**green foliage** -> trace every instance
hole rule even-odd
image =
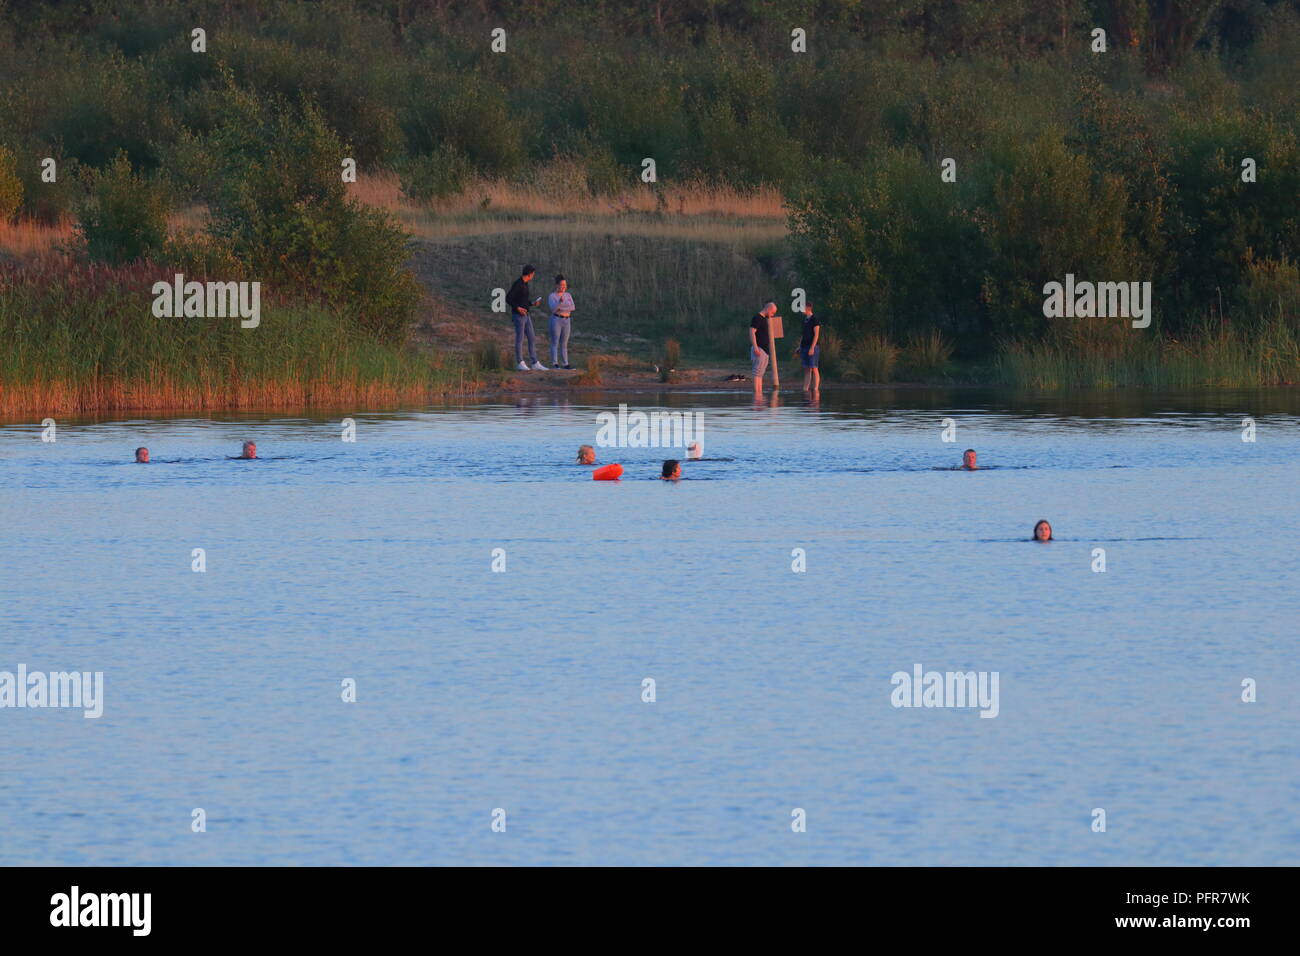
[[[125,153],[121,153],[103,170],[88,170],[84,176],[86,192],[78,208],[78,236],[90,261],[123,263],[151,257],[161,250],[166,242],[169,201],[166,189],[155,181],[146,180],[134,171]]]
[[[1254,112],[1216,113],[1181,116],[1173,131],[1172,161],[1169,174],[1172,185],[1170,242],[1175,251],[1180,300],[1186,309],[1203,312],[1206,303],[1233,295],[1244,274],[1243,270],[1249,258],[1278,259],[1294,254],[1300,243],[1300,153],[1295,128],[1286,128],[1273,119]],[[1247,183],[1242,180],[1242,160],[1253,157],[1257,165],[1257,182]]]
[[[1179,340],[1155,338],[1132,339],[1129,347],[1111,354],[1049,343],[1023,343],[1010,345],[998,355],[994,370],[995,380],[1011,385],[1039,389],[1094,387],[1129,387],[1184,388],[1201,386],[1246,387],[1288,385],[1300,382],[1300,334],[1275,319],[1245,335],[1226,326],[1217,330],[1202,328]]]
[[[958,334],[982,331],[986,320],[979,303],[981,270],[987,260],[988,240],[959,191],[940,181],[936,168],[927,168],[916,151],[892,149],[881,152],[865,177],[839,165],[794,197],[792,222],[799,273],[817,301],[824,301],[847,335],[864,329],[895,336],[936,327]]]
[[[476,343],[471,351],[470,360],[470,367],[472,371],[479,372],[494,373],[506,370],[511,367],[506,352],[494,340],[486,339]]]
[[[348,200],[341,176],[340,158],[350,154],[314,106],[292,107],[283,100],[263,101],[244,90],[229,88],[224,122],[209,137],[221,165],[220,186],[212,201],[212,234],[226,245],[252,278],[320,297],[371,330],[399,338],[406,331],[419,296],[418,286],[405,266],[407,237],[385,212]]]
[[[413,76],[407,100],[402,111],[402,121],[408,148],[412,154],[436,154],[440,149],[451,146],[479,171],[486,175],[502,175],[514,172],[523,164],[525,143],[518,121],[512,114],[505,89],[486,77],[476,74],[457,74],[441,64],[423,68]]]
[[[866,383],[887,383],[893,380],[894,372],[899,356],[899,349],[883,335],[869,333],[860,337],[848,351],[848,361],[852,369]]]
[[[951,370],[952,346],[938,330],[925,333],[912,335],[902,350],[899,357],[899,376],[908,381],[929,381],[943,378]]]
[[[1300,336],[1300,265],[1288,258],[1256,260],[1252,258],[1247,264],[1245,275],[1232,316],[1236,325],[1243,330],[1252,331],[1276,325],[1285,328]]]
[[[471,164],[453,147],[443,144],[432,155],[418,156],[404,162],[401,171],[401,186],[403,194],[413,201],[425,203],[457,194],[463,189],[472,170]]]

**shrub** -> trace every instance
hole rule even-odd
[[[406,161],[400,172],[401,187],[403,194],[413,201],[423,203],[446,198],[460,193],[464,188],[472,172],[471,163],[452,146],[442,143],[432,154],[417,156]]]
[[[507,353],[492,339],[483,339],[474,344],[470,356],[470,365],[472,370],[480,372],[497,372],[509,368]]]
[[[838,377],[843,375],[847,370],[844,351],[841,338],[835,330],[822,325],[818,339],[818,349],[819,353],[818,366],[823,376],[830,377]]]
[[[519,168],[525,157],[519,121],[511,115],[505,89],[473,72],[439,72],[431,68],[416,77],[408,94],[410,98],[401,118],[409,147],[416,154],[433,154],[444,145],[452,147],[485,176],[507,175]]]
[[[952,346],[938,330],[912,335],[898,358],[904,377],[910,380],[925,380],[942,377],[948,373],[951,364]]]
[[[1294,261],[1284,257],[1280,260],[1248,260],[1239,296],[1239,306],[1233,312],[1235,322],[1249,330],[1262,329],[1275,322],[1300,334],[1300,266]]]
[[[887,383],[893,379],[893,374],[899,355],[899,349],[881,334],[868,333],[860,338],[849,351],[849,361],[856,372],[868,383]]]
[[[134,172],[125,153],[120,153],[103,171],[89,170],[84,175],[87,191],[78,208],[78,238],[91,261],[123,263],[150,257],[162,249],[167,237],[167,217],[169,206],[166,190],[158,183],[145,180]]]
[[[214,237],[204,233],[184,232],[168,238],[164,244],[160,258],[172,269],[202,282],[207,276],[217,278],[221,281],[235,281],[244,275],[243,266],[233,255],[229,247]]]
[[[408,237],[385,211],[349,201],[340,174],[340,157],[350,154],[313,105],[294,109],[280,99],[266,103],[232,86],[227,91],[228,110],[224,124],[212,133],[212,142],[221,164],[221,184],[212,203],[212,232],[253,275],[323,299],[374,332],[400,339],[409,325],[421,292],[406,266]]]
[[[818,301],[849,323],[840,328],[847,337],[865,331],[898,336],[908,330],[899,324],[902,316],[923,316],[926,325],[955,335],[987,341],[987,311],[981,299],[980,281],[987,259],[987,237],[964,188],[944,183],[913,149],[883,151],[865,174],[837,164],[822,170],[793,196],[791,223],[797,271]]]

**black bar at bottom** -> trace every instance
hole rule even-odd
[[[1287,921],[1280,914],[1297,874],[1286,868],[1051,868],[725,869],[530,869],[304,868],[0,868],[0,921],[7,942],[33,937],[52,942],[75,933],[79,942],[144,940],[211,943],[279,940],[330,945],[402,938],[419,929],[469,927],[495,941],[502,934],[533,932],[538,943],[564,923],[567,938],[580,939],[595,927],[625,924],[629,940],[655,938],[679,925],[698,927],[706,936],[761,937],[776,925],[821,930],[843,926],[866,940],[884,928],[907,929],[926,941],[1114,937],[1186,939],[1194,934],[1227,943],[1257,928],[1281,929]]]

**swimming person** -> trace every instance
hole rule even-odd
[[[811,304],[805,304],[801,338],[797,352],[802,361],[804,372],[804,392],[818,392],[820,385],[819,361],[820,323],[813,311]]]
[[[553,369],[573,370],[568,357],[568,344],[571,328],[570,318],[575,306],[572,296],[567,290],[567,281],[563,275],[555,275],[555,291],[547,298],[550,311],[549,330],[552,364]],[[563,365],[559,364],[562,357]]]
[[[688,460],[701,460],[703,451],[701,441],[692,441],[688,447]]]
[[[749,332],[749,340],[751,352],[751,371],[754,381],[755,393],[761,391],[763,375],[768,366],[771,347],[770,321],[777,311],[776,303],[768,302],[752,317]]]
[[[681,470],[680,461],[676,460],[667,460],[663,462],[661,474],[661,480],[668,480],[675,481],[681,479]]]
[[[535,269],[531,264],[522,267],[521,275],[512,285],[506,296],[506,303],[511,306],[515,332],[515,354],[518,370],[527,371],[531,367],[523,361],[522,344],[526,336],[532,370],[543,371],[547,369],[537,359],[534,336],[534,329],[530,313],[530,307],[541,303],[541,298],[532,299],[529,283],[535,274]]]
[[[590,445],[583,444],[578,450],[576,463],[580,465],[594,465],[596,462],[596,456],[594,448]]]
[[[1039,520],[1034,527],[1033,536],[1033,540],[1040,541],[1048,541],[1052,540],[1052,529],[1050,523],[1045,520]]]
[[[975,450],[968,449],[963,452],[962,464],[959,470],[977,470],[977,456]]]
[[[146,447],[140,446],[135,451],[135,463],[149,463],[149,451]]]
[[[257,458],[256,446],[254,442],[250,441],[245,441],[242,446],[241,455],[234,460],[252,460]]]

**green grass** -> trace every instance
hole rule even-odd
[[[1082,349],[1043,344],[1010,347],[1002,351],[989,371],[997,383],[1039,389],[1148,387],[1152,388],[1219,387],[1252,387],[1300,384],[1300,335],[1280,321],[1272,321],[1253,332],[1216,331],[1199,333],[1184,341],[1138,338],[1128,350],[1117,355],[1095,354]]]

